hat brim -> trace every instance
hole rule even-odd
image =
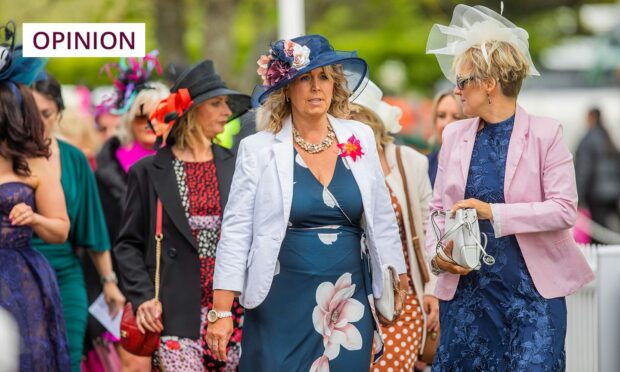
[[[274,92],[288,85],[301,75],[318,68],[330,65],[342,65],[347,82],[348,88],[351,90],[350,99],[355,99],[364,88],[368,81],[368,65],[364,60],[356,56],[356,52],[351,52],[333,51],[319,56],[303,68],[299,69],[294,75],[287,79],[283,79],[271,86],[257,85],[252,94],[252,106],[256,108],[264,103],[267,98]]]
[[[188,110],[183,114],[185,115],[207,100],[215,97],[228,96],[228,101],[227,103],[232,113],[233,114],[229,117],[229,121],[234,119],[240,116],[246,112],[251,108],[251,97],[228,88],[217,88],[204,93],[192,98],[192,104]]]

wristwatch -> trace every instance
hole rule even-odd
[[[219,312],[213,309],[212,309],[208,312],[207,317],[207,319],[209,323],[214,323],[219,319],[228,317],[232,317],[232,312],[228,311],[225,311]]]
[[[104,276],[101,276],[100,280],[102,285],[107,283],[112,282],[116,284],[118,284],[118,280],[117,276],[114,271],[111,271],[110,273]]]

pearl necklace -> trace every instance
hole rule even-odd
[[[310,143],[303,139],[295,127],[293,127],[293,135],[295,143],[302,149],[310,154],[314,154],[319,153],[331,147],[336,137],[331,124],[328,123],[327,127],[328,131],[327,135],[320,144],[316,144]]]

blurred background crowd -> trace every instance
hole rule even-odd
[[[574,155],[580,147],[577,165],[578,184],[582,206],[596,209],[588,212],[584,209],[577,228],[584,236],[576,236],[583,242],[591,241],[588,235],[595,235],[595,241],[609,243],[620,242],[620,221],[617,204],[620,187],[618,153],[620,135],[620,2],[592,0],[557,0],[551,1],[504,1],[504,15],[530,32],[530,50],[542,76],[526,80],[519,103],[537,115],[554,117],[563,123],[565,139]],[[95,0],[87,3],[76,0],[53,1],[33,0],[26,2],[9,1],[0,8],[0,19],[15,19],[19,26],[24,22],[146,22],[147,50],[158,49],[164,72],[162,79],[170,79],[169,65],[180,71],[203,57],[212,58],[226,81],[235,88],[250,93],[256,82],[256,57],[282,30],[281,4],[271,0],[184,1],[166,0]],[[385,93],[385,101],[403,108],[401,141],[429,154],[437,144],[437,133],[432,118],[432,100],[436,92],[452,87],[443,77],[432,55],[425,55],[426,38],[432,24],[447,21],[457,1],[357,0],[289,2],[302,7],[302,20],[293,26],[309,34],[318,33],[328,37],[337,49],[355,50],[369,63],[371,79],[379,84]],[[100,116],[95,124],[95,106],[112,93],[111,81],[100,68],[111,59],[87,58],[50,59],[47,70],[62,83],[67,107],[59,130],[61,135],[76,145],[92,158],[110,135],[117,119],[109,115]],[[495,0],[476,2],[498,11],[501,4]],[[596,156],[607,156],[610,160],[594,167]],[[610,200],[615,198],[615,213],[600,212],[609,209]],[[602,142],[608,151],[598,155],[594,154]],[[593,216],[598,225],[589,226],[587,216]]]

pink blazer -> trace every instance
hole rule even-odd
[[[552,119],[530,115],[518,105],[507,157],[504,188],[505,204],[496,204],[494,208],[494,222],[497,237],[515,234],[528,270],[539,293],[546,298],[562,297],[573,293],[593,279],[594,275],[574,240],[570,230],[575,223],[577,212],[577,194],[572,156],[563,140],[561,124]],[[448,126],[444,131],[434,192],[430,205],[430,212],[446,210],[464,197],[469,167],[480,118],[461,120]],[[455,274],[446,273],[439,276],[435,293],[441,300],[451,300],[454,296],[460,276]],[[426,245],[430,258],[435,255],[436,238],[431,227],[427,230]],[[443,220],[437,219],[441,230],[443,231]]]

